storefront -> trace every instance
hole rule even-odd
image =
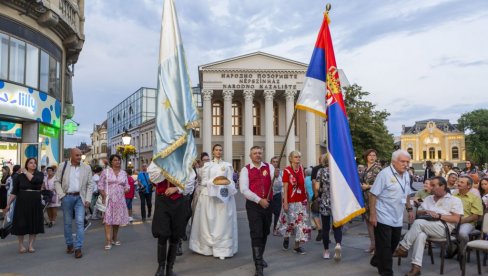
[[[61,107],[60,101],[42,92],[26,87],[0,80],[0,165],[6,165],[23,164],[27,158],[34,157],[40,161],[40,165],[44,165],[48,166],[58,164],[60,156],[60,129]]]

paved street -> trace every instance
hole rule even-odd
[[[85,257],[78,259],[64,253],[65,248],[60,214],[57,225],[50,229],[46,227],[46,234],[40,235],[36,245],[37,252],[33,254],[18,254],[16,237],[12,236],[0,241],[0,275],[153,275],[157,267],[156,260],[156,241],[151,235],[151,222],[143,223],[139,220],[120,230],[121,247],[114,247],[109,251],[104,251],[104,232],[100,221],[95,221],[86,234],[83,252]],[[266,275],[377,275],[376,270],[369,265],[370,255],[362,251],[369,246],[367,232],[363,222],[358,219],[349,224],[343,242],[343,260],[339,263],[321,258],[322,244],[314,241],[304,245],[309,254],[302,256],[296,255],[290,251],[286,252],[281,249],[282,238],[270,236],[265,256],[270,267],[265,270]],[[235,276],[254,275],[254,268],[252,262],[249,233],[243,198],[239,193],[237,200],[239,235],[239,252],[232,258],[224,260],[202,256],[190,252],[184,242],[184,256],[176,258],[175,271],[178,275],[230,275]],[[432,265],[425,253],[422,275],[439,275],[440,260],[437,247],[434,252],[436,264]],[[445,275],[460,275],[459,265],[454,260],[446,260]],[[396,275],[404,275],[410,268],[409,260],[404,259],[401,266],[394,265]],[[476,269],[474,253],[466,275],[476,275]],[[139,201],[135,199],[135,217],[139,219]],[[488,268],[483,266],[483,274],[488,273]]]

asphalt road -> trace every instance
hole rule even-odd
[[[86,233],[82,259],[75,259],[73,255],[66,254],[64,242],[61,211],[58,217],[58,224],[51,228],[46,228],[46,233],[39,236],[35,244],[37,253],[17,254],[17,241],[15,236],[10,236],[4,240],[0,240],[0,275],[147,275],[154,275],[157,267],[156,256],[156,241],[151,234],[151,222],[142,223],[139,219],[139,201],[135,199],[134,208],[136,222],[120,229],[121,246],[115,247],[108,251],[104,250],[104,235],[103,226],[100,221],[92,221],[93,224]],[[359,217],[348,225],[343,240],[343,260],[338,263],[332,260],[321,259],[322,243],[312,241],[303,246],[307,251],[307,255],[298,255],[281,249],[282,238],[270,236],[265,256],[270,268],[265,269],[265,275],[377,275],[376,270],[369,265],[370,254],[362,252],[369,246],[366,227]],[[239,193],[237,200],[239,243],[239,252],[232,258],[221,260],[216,258],[202,256],[188,251],[188,245],[184,241],[184,255],[176,259],[175,270],[176,275],[230,275],[234,276],[254,275],[247,218],[244,207],[244,200]],[[431,264],[426,252],[424,256],[424,264],[421,275],[439,275],[440,261],[438,248],[434,248],[435,264]],[[446,260],[444,275],[461,275],[459,265],[453,260]],[[404,259],[399,267],[394,259],[395,275],[403,275],[410,270],[409,259]],[[476,259],[473,253],[472,260],[468,265],[467,275],[476,275]],[[482,267],[484,275],[488,274],[488,267]],[[316,237],[316,230],[312,236]]]

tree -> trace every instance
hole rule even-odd
[[[462,114],[458,122],[458,126],[461,130],[465,132],[466,136],[466,144],[467,158],[472,160],[480,166],[488,162],[488,109],[479,109],[466,113]]]
[[[394,147],[393,135],[388,132],[385,122],[390,113],[385,110],[379,111],[374,108],[377,106],[363,98],[367,96],[371,93],[362,90],[362,88],[356,84],[344,88],[345,103],[351,131],[353,147],[358,158],[358,163],[361,163],[362,155],[367,149],[376,149],[378,156],[378,160],[389,160]],[[367,162],[364,159],[362,162]]]

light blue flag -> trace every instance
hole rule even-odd
[[[173,0],[164,0],[161,31],[157,102],[156,131],[156,143],[154,151],[153,162],[160,168],[162,173],[167,180],[183,189],[186,182],[192,171],[192,165],[197,157],[195,141],[191,129],[198,125],[198,112],[192,97],[191,85],[186,65],[186,61],[178,24],[177,16]]]

